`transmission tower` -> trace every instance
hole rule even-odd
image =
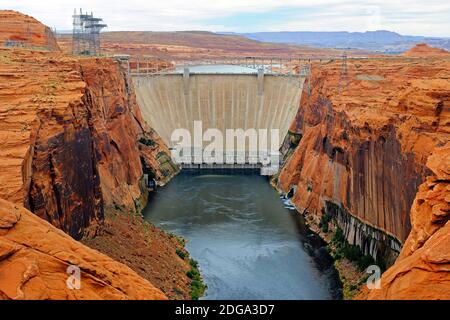
[[[347,60],[347,56],[345,52],[344,53],[342,56],[342,61],[340,77],[339,84],[339,92],[343,92],[341,91],[348,86],[349,82],[348,69]]]
[[[94,17],[92,11],[90,14],[82,12],[81,8],[78,15],[75,8],[73,16],[72,50],[73,54],[90,55],[95,55],[99,54],[100,50],[100,33],[102,29],[107,27],[107,25],[102,23],[103,19]]]

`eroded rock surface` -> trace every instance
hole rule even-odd
[[[83,58],[79,60],[59,53],[2,49],[0,54],[3,58],[0,62],[0,176],[2,183],[0,187],[0,197],[25,206],[37,215],[78,239],[84,234],[94,232],[102,219],[104,208],[119,208],[123,211],[136,212],[144,205],[147,192],[143,180],[144,168],[152,176],[164,183],[176,170],[167,155],[169,151],[142,119],[129,79],[118,63],[110,59]],[[138,141],[153,141],[147,145]],[[168,164],[160,167],[159,162]]]
[[[3,46],[22,47],[42,49],[56,51],[60,50],[55,37],[52,32],[51,29],[32,17],[12,10],[0,10],[0,42]]]
[[[450,170],[450,142],[444,147],[438,148],[428,160],[427,165],[433,172],[420,187],[413,204],[411,211],[412,230],[404,245],[401,253],[395,264],[383,274],[381,281],[381,290],[366,290],[358,297],[369,299],[450,299]]]
[[[426,163],[428,158],[435,148],[444,145],[450,138],[450,61],[433,59],[425,60],[381,59],[368,61],[361,60],[333,61],[312,64],[312,77],[305,84],[298,114],[291,128],[291,132],[302,139],[290,146],[291,153],[282,169],[278,181],[279,187],[286,192],[295,186],[296,190],[293,200],[301,210],[306,210],[318,221],[323,209],[332,204],[351,218],[344,221],[342,227],[350,243],[360,245],[364,252],[376,256],[384,254],[384,247],[388,246],[397,251],[411,231],[410,210],[419,186],[432,172]],[[366,226],[371,227],[371,233],[359,232]]]
[[[278,185],[283,191],[296,190],[293,201],[317,222],[324,212],[333,214],[351,244],[359,245],[364,252],[378,258],[386,258],[386,248],[401,253],[395,264],[382,275],[382,290],[365,290],[358,298],[381,299],[449,299],[450,287],[449,197],[450,139],[450,61],[437,58],[435,50],[419,46],[406,55],[420,57],[420,59],[396,59],[332,61],[312,64],[312,77],[305,84],[299,111],[291,129],[291,136],[285,142],[286,161],[278,179]]]
[[[112,59],[78,58],[57,52],[39,51],[34,44],[33,48],[0,49],[0,182],[0,197],[12,202],[0,201],[0,298],[13,299],[163,299],[165,295],[129,268],[72,240],[66,233],[76,239],[90,239],[104,228],[104,212],[137,213],[145,205],[148,192],[144,182],[144,174],[163,185],[178,169],[169,158],[169,151],[158,136],[142,119],[130,80],[122,66]],[[153,244],[164,244],[165,253],[148,262],[153,264],[150,269],[175,275],[174,270],[166,270],[168,263],[175,264],[180,290],[172,292],[172,286],[168,281],[156,283],[173,297],[189,296],[189,280],[184,272],[188,265],[175,255],[176,246],[159,230],[155,228],[144,234],[138,234],[135,242],[146,244],[147,236],[155,237]],[[66,269],[69,264],[78,264],[82,270],[82,290],[68,290],[65,282],[68,276]],[[139,271],[137,265],[148,255],[145,251],[140,259],[120,260]],[[117,235],[114,239],[97,241],[107,247],[123,240]],[[130,248],[129,256],[137,255],[142,248]],[[161,279],[153,272],[151,277],[145,274],[146,279]],[[56,230],[40,218],[44,219],[63,231]],[[121,228],[137,228],[124,222]],[[25,206],[38,216],[33,216],[21,206]]]
[[[96,251],[85,246],[22,207],[0,199],[0,299],[168,299],[162,292],[129,268]],[[73,264],[81,269],[80,290],[69,289],[66,282],[69,276],[66,269]]]

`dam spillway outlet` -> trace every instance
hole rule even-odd
[[[224,133],[229,129],[239,129],[245,132],[249,129],[270,131],[274,129],[278,129],[278,141],[283,141],[298,109],[304,79],[300,77],[293,78],[268,74],[247,74],[225,73],[221,74],[201,73],[190,74],[185,72],[181,74],[164,74],[152,76],[138,75],[133,76],[133,81],[137,97],[143,116],[150,126],[156,130],[167,145],[174,147],[171,137],[173,132],[178,129],[187,129],[194,136],[194,121],[201,121],[204,129],[216,129]]]
[[[203,133],[202,121],[194,121],[193,138],[189,129],[176,129],[172,134],[171,141],[177,145],[171,148],[173,159],[184,168],[217,168],[221,169],[228,168],[233,168],[250,169],[259,168],[263,169],[262,173],[266,175],[272,172],[276,173],[279,168],[280,159],[279,144],[279,130],[274,128],[269,132],[265,129],[248,129],[245,131],[241,129],[226,129],[225,134],[218,129],[208,129]]]

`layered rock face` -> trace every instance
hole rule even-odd
[[[411,209],[412,230],[404,245],[401,253],[395,264],[387,271],[383,275],[381,279],[381,289],[373,290],[366,290],[358,297],[366,299],[450,299],[450,171],[450,143],[443,147],[436,149],[432,156],[427,160],[427,165],[433,172],[420,187]]]
[[[110,207],[120,208],[125,211],[137,211],[144,204],[147,191],[143,181],[144,168],[153,177],[165,180],[176,169],[171,163],[167,149],[156,134],[147,127],[140,114],[130,82],[120,65],[109,59],[88,58],[79,60],[57,53],[0,49],[0,178],[3,183],[0,189],[0,198],[24,205],[37,215],[78,239],[90,232],[95,232],[97,224],[103,219],[104,209]],[[151,144],[140,142],[152,140]]]
[[[446,60],[421,60],[381,59],[367,61],[363,60],[333,61],[313,64],[311,79],[305,83],[299,111],[291,128],[291,134],[301,138],[299,143],[291,143],[291,150],[278,178],[278,185],[285,193],[295,186],[296,191],[293,200],[301,210],[307,210],[317,221],[323,212],[334,215],[350,243],[359,245],[365,253],[378,258],[385,258],[392,251],[397,253],[411,231],[410,209],[419,186],[432,172],[426,164],[428,158],[435,148],[443,145],[450,139],[450,62]]]
[[[145,182],[152,178],[163,185],[178,169],[171,160],[168,149],[157,135],[143,120],[126,69],[117,62],[110,59],[83,58],[79,59],[56,52],[11,48],[0,50],[0,182],[0,295],[0,299],[167,299],[162,292],[129,268],[73,240],[69,235],[76,239],[89,239],[99,231],[105,230],[104,213],[110,210],[137,213],[146,204],[148,192]],[[188,267],[176,256],[175,246],[167,240],[168,236],[156,229],[148,230],[140,225],[146,234],[136,234],[137,241],[145,241],[148,235],[155,237],[152,246],[164,244],[164,251],[151,261],[153,267],[181,278],[176,280],[183,285],[183,294],[189,294],[189,280],[184,269]],[[81,290],[70,290],[65,282],[70,275],[65,272],[70,264],[81,267]],[[172,294],[170,284],[160,281],[155,284]],[[169,271],[164,269],[168,265],[177,267]],[[140,254],[138,250],[131,250],[130,255]],[[136,270],[136,264],[125,262]],[[61,232],[40,218],[46,219]],[[127,226],[135,231],[136,226]],[[103,245],[114,245],[112,241]],[[33,212],[35,216],[21,206]]]
[[[52,32],[51,29],[32,17],[23,14],[12,10],[0,10],[0,42],[3,46],[24,47],[32,47],[56,51],[60,50],[55,37]]]
[[[119,206],[124,211],[138,211],[147,203],[143,198],[146,194],[143,178],[144,170],[150,178],[154,178],[163,184],[170,178],[177,169],[171,160],[169,150],[155,131],[150,128],[143,119],[133,90],[131,81],[127,76],[126,72],[116,61],[97,59],[95,60],[81,60],[81,75],[86,84],[87,91],[83,97],[83,103],[89,107],[89,115],[92,120],[92,130],[94,138],[94,147],[97,151],[98,167],[101,188],[105,206]]]
[[[0,299],[52,299],[56,300],[65,299],[90,299],[168,299],[162,292],[129,268],[96,251],[85,246],[22,207],[0,199]],[[67,283],[77,286],[77,282],[72,282],[67,271],[69,266],[76,266],[81,270],[80,275],[79,289],[70,289]],[[59,245],[55,251],[55,244]]]

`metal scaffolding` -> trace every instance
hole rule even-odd
[[[342,56],[342,63],[340,75],[339,84],[339,91],[340,93],[345,89],[348,87],[350,81],[349,79],[347,61],[347,56],[345,52],[344,52]]]
[[[103,19],[94,17],[92,11],[90,14],[82,12],[81,8],[78,15],[75,8],[73,16],[73,27],[72,50],[73,54],[90,55],[96,55],[100,53],[100,31],[108,25],[101,23]]]

